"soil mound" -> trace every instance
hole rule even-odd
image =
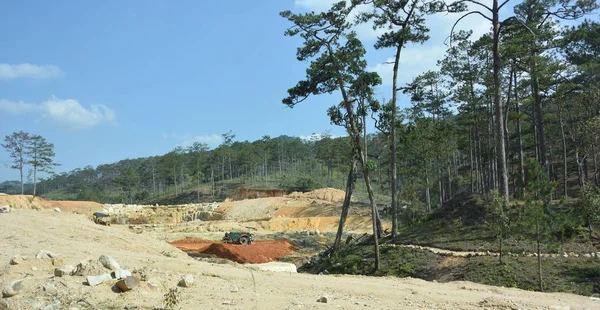
[[[169,243],[183,251],[190,252],[201,253],[214,255],[220,258],[228,259],[240,263],[249,263],[253,264],[270,262],[286,255],[291,254],[300,248],[289,241],[284,239],[274,240],[261,240],[255,241],[250,245],[244,245],[217,243],[198,239],[183,239]]]
[[[54,201],[46,200],[36,196],[28,195],[0,195],[0,206],[9,205],[11,208],[18,209],[34,210],[58,208],[62,211],[78,213],[84,214],[90,217],[95,212],[103,211],[102,205],[96,202],[84,201]]]
[[[431,215],[431,219],[436,219],[453,220],[460,219],[465,226],[473,225],[482,221],[485,216],[485,202],[478,196],[467,193],[461,193],[443,204],[442,207],[434,211]]]
[[[333,188],[321,188],[323,189],[318,189],[308,192],[304,193],[298,192],[293,192],[287,196],[291,198],[310,199],[315,199],[327,201],[337,203],[343,203],[345,196],[345,191]],[[354,197],[351,201],[355,201]]]

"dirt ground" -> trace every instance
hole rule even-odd
[[[240,263],[249,263],[253,264],[270,262],[292,253],[300,248],[286,239],[272,240],[259,240],[255,241],[250,245],[226,244],[219,242],[215,242],[199,239],[189,238],[170,242],[170,244],[183,251],[190,252],[194,252],[208,254]]]
[[[94,224],[85,215],[49,210],[33,210],[17,209],[10,213],[0,214],[0,264],[7,267],[0,269],[0,281],[3,285],[13,280],[24,279],[24,292],[13,297],[0,299],[0,308],[21,309],[67,309],[74,307],[81,309],[150,309],[163,307],[164,295],[176,286],[183,275],[192,274],[196,282],[189,288],[180,288],[180,309],[297,309],[301,308],[320,309],[418,309],[600,309],[600,301],[588,297],[557,293],[550,294],[481,285],[468,282],[436,283],[410,278],[405,279],[356,276],[331,276],[275,272],[253,271],[237,263],[217,264],[194,259],[178,249],[145,233],[136,233],[122,226],[115,225],[107,227]],[[53,277],[54,266],[51,259],[34,259],[39,250],[47,250],[59,254],[61,259],[54,262],[74,265],[82,261],[96,261],[101,254],[110,255],[118,261],[122,268],[130,270],[141,279],[140,285],[131,291],[123,293],[115,289],[113,281],[93,287],[86,285],[84,276]],[[30,258],[17,265],[9,265],[9,260],[16,255],[25,255]],[[44,291],[43,285],[53,284],[57,291]],[[327,296],[327,303],[316,302],[323,296]]]
[[[0,195],[0,206],[8,205],[16,209],[51,209],[58,208],[62,211],[67,212],[71,212],[83,214],[90,216],[95,212],[100,212],[104,209],[101,204],[95,202],[85,201],[51,201],[29,195]]]

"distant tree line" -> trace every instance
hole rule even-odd
[[[54,145],[41,136],[36,134],[32,134],[22,131],[17,131],[5,136],[2,146],[9,154],[11,160],[10,167],[19,171],[20,177],[20,193],[24,195],[24,170],[27,166],[31,166],[29,171],[33,178],[33,187],[32,194],[36,196],[37,184],[37,172],[44,172],[52,174],[54,167],[60,165],[53,162],[54,152]]]
[[[122,160],[116,163],[100,165],[96,167],[88,166],[61,173],[54,174],[40,182],[39,187],[42,195],[55,199],[67,199],[90,200],[105,202],[144,202],[160,197],[194,193],[194,199],[189,198],[189,202],[206,200],[226,199],[223,189],[228,183],[257,188],[283,188],[292,191],[310,190],[319,187],[342,187],[346,166],[341,164],[346,162],[350,152],[346,137],[332,137],[328,134],[316,135],[307,140],[296,137],[282,136],[274,138],[267,136],[253,142],[243,141],[234,141],[235,136],[230,132],[223,135],[223,143],[212,150],[205,144],[196,142],[187,147],[178,146],[171,151],[161,156]],[[372,143],[376,144],[377,137],[373,137]]]

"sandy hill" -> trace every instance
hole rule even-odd
[[[323,276],[303,274],[252,271],[238,264],[215,264],[194,260],[165,242],[128,231],[126,227],[94,225],[85,215],[50,210],[33,210],[17,209],[12,212],[0,214],[0,264],[7,266],[0,271],[0,284],[4,287],[13,280],[23,279],[23,292],[13,297],[0,299],[0,309],[69,309],[73,307],[80,309],[152,309],[162,307],[163,296],[170,289],[175,287],[183,275],[190,274],[196,279],[192,287],[179,289],[181,298],[180,309],[291,309],[306,308],[327,309],[339,307],[343,309],[397,309],[414,308],[449,309],[536,309],[599,309],[600,303],[588,297],[565,294],[546,294],[460,282],[441,284],[412,279],[383,278],[354,276]],[[114,282],[109,281],[93,287],[86,285],[84,276],[53,277],[55,266],[64,264],[75,265],[84,260],[95,267],[88,272],[103,273],[102,267],[95,263],[101,254],[107,254],[116,259],[122,267],[132,272],[141,279],[140,285],[131,291],[122,293],[115,289]],[[59,259],[34,259],[39,250],[46,250],[59,254]],[[28,256],[26,260],[21,259],[17,265],[10,265],[9,260],[16,255]],[[321,296],[328,296],[327,304],[316,302]]]

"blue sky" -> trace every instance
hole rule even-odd
[[[232,131],[240,141],[260,139],[264,135],[307,136],[328,131],[335,135],[344,135],[344,129],[330,125],[326,110],[340,99],[333,96],[314,97],[293,109],[286,108],[281,102],[287,90],[303,77],[306,63],[296,61],[295,52],[300,40],[282,35],[289,23],[278,15],[283,10],[303,11],[326,9],[334,0],[204,1],[45,1],[9,0],[0,2],[0,137],[21,130],[42,135],[55,145],[57,173],[88,165],[95,166],[128,158],[162,155],[179,145],[187,146],[194,141],[204,142],[214,147],[220,144],[221,134]],[[403,53],[400,81],[401,85],[423,71],[433,68],[446,49],[443,43],[456,16],[437,16],[430,19],[431,40],[424,45],[410,46]],[[376,51],[371,48],[377,33],[365,26],[357,30],[368,49],[369,66],[385,79],[378,96],[388,98],[391,66],[384,64],[393,51]],[[18,172],[7,167],[10,161],[7,151],[0,153],[0,181],[18,179]],[[477,37],[490,28],[481,18],[468,17],[460,28],[473,28]],[[406,99],[402,98],[401,105],[407,105]]]

